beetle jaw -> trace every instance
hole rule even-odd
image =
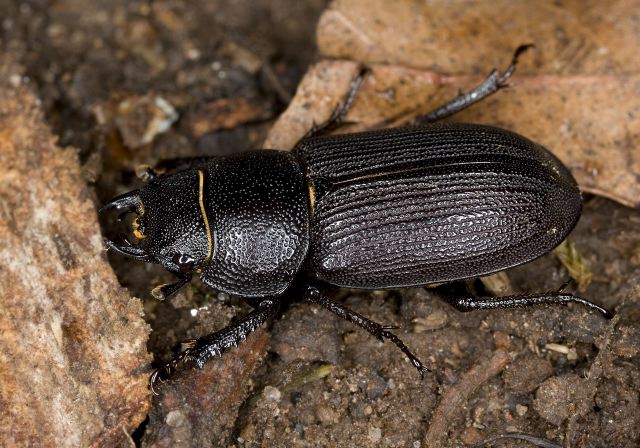
[[[144,215],[144,207],[139,190],[134,190],[116,197],[100,208],[98,213],[102,215],[107,212],[114,211],[120,212],[118,216],[118,221],[122,220],[124,216],[134,212],[137,216],[134,222],[134,235],[140,240],[143,236],[138,229],[138,218]],[[146,262],[154,262],[155,260],[141,247],[131,244],[125,236],[122,236],[122,242],[118,243],[109,239],[105,238],[104,242],[107,249],[126,257]]]
[[[138,190],[134,190],[114,198],[99,209],[99,214],[114,210],[121,212],[121,214],[126,213],[135,213],[140,216],[144,215],[144,207]]]

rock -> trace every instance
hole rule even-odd
[[[551,364],[548,360],[532,355],[528,355],[513,362],[504,370],[503,379],[507,387],[511,390],[517,393],[524,394],[529,393],[536,389],[542,382],[553,374],[553,368]]]
[[[147,382],[151,357],[146,352],[146,343],[149,330],[142,317],[141,303],[121,288],[105,257],[95,207],[83,178],[76,152],[71,148],[58,148],[49,128],[44,124],[38,100],[27,86],[13,86],[7,81],[20,70],[0,57],[0,270],[3,274],[0,284],[0,349],[0,393],[3,417],[0,421],[0,446],[117,446],[127,441],[128,435],[144,420],[150,404]]]
[[[136,148],[149,143],[154,139],[156,135],[166,132],[178,118],[178,114],[171,104],[165,99],[156,95],[148,95],[144,96],[127,98],[118,104],[114,121],[120,133],[125,145],[130,148]]]
[[[561,425],[564,421],[575,414],[579,415],[583,415],[591,411],[594,404],[594,398],[596,391],[596,387],[595,383],[574,374],[569,374],[550,378],[544,382],[536,392],[536,398],[533,404],[535,410],[543,419],[552,424],[557,426]]]

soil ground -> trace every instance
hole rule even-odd
[[[269,328],[270,340],[260,365],[246,384],[250,391],[224,433],[209,439],[211,446],[347,446],[375,447],[466,446],[498,433],[525,433],[569,447],[637,447],[640,443],[640,308],[640,212],[599,197],[587,197],[583,217],[570,238],[594,276],[583,294],[618,314],[612,322],[576,306],[462,314],[437,299],[442,292],[423,288],[369,292],[337,289],[335,296],[366,317],[400,326],[399,335],[433,370],[422,380],[392,345],[382,343],[322,310],[306,304],[294,304]],[[315,57],[314,28],[326,0],[156,1],[152,2],[121,0],[87,2],[79,0],[13,2],[0,0],[2,49],[22,64],[41,101],[48,120],[63,145],[78,148],[87,181],[95,187],[96,205],[139,185],[134,168],[141,163],[152,164],[165,158],[227,154],[259,146],[271,124],[288,103],[301,76]],[[123,285],[144,301],[146,317],[153,329],[148,348],[159,360],[170,357],[179,341],[213,331],[249,309],[241,301],[196,285],[167,302],[157,303],[148,291],[169,277],[160,269],[111,256],[112,265]],[[506,273],[515,291],[556,290],[569,276],[558,257],[550,254]],[[142,104],[151,95],[162,98],[179,112],[180,119],[147,143],[136,123],[145,122],[145,115],[127,114],[122,103]],[[162,425],[173,425],[157,398],[150,417],[133,436],[142,446],[161,445]],[[486,285],[477,280],[469,285],[478,293],[485,293]],[[509,440],[503,446],[531,446],[530,442]],[[181,446],[197,446],[184,439]],[[441,398],[451,399],[451,410]],[[447,391],[457,392],[457,402]]]

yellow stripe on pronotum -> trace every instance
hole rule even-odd
[[[308,183],[308,190],[309,196],[310,210],[312,214],[314,210],[315,200],[315,190],[312,184],[310,183]]]
[[[199,182],[199,204],[201,212],[204,222],[206,230],[208,246],[208,250],[207,255],[205,262],[209,261],[211,259],[213,250],[213,243],[211,231],[209,222],[205,208],[204,201],[204,173],[202,170],[198,170]]]

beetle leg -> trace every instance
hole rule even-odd
[[[498,297],[457,297],[443,296],[443,299],[459,311],[464,312],[482,310],[516,308],[526,307],[544,304],[549,304],[578,303],[595,310],[601,313],[605,318],[609,319],[613,316],[609,311],[583,298],[567,293],[561,292],[549,292],[537,294],[529,294],[513,295]]]
[[[158,176],[158,172],[148,165],[143,164],[136,167],[135,172],[137,177],[144,182],[148,182],[154,179]]]
[[[169,284],[163,284],[159,285],[152,289],[151,293],[154,298],[158,300],[164,300],[174,294],[178,291],[185,285],[190,282],[192,278],[191,275],[189,275],[179,279],[177,282]]]
[[[422,377],[429,370],[410,350],[399,337],[387,330],[397,328],[396,326],[382,325],[371,320],[331,300],[325,296],[315,287],[311,287],[306,290],[305,300],[315,303],[327,309],[342,318],[364,329],[381,341],[387,339],[395,344],[408,358]]]
[[[276,314],[280,307],[279,299],[265,299],[260,302],[256,309],[241,319],[220,330],[203,337],[188,341],[188,347],[170,361],[155,370],[150,377],[149,386],[152,392],[156,394],[153,386],[164,376],[168,376],[182,364],[194,363],[198,368],[202,368],[205,362],[212,357],[219,357],[227,350],[234,347],[247,338],[248,335]]]
[[[174,174],[181,171],[191,169],[196,169],[205,167],[211,162],[212,158],[204,156],[200,156],[196,157],[181,157],[161,160],[154,168],[158,175],[163,175]]]
[[[334,109],[330,117],[325,121],[318,125],[314,124],[311,129],[307,132],[301,140],[312,137],[315,137],[329,133],[344,124],[344,119],[348,113],[365,78],[369,72],[369,68],[363,67],[351,83],[349,91],[343,100],[342,104],[338,103]],[[296,147],[299,142],[295,145]]]
[[[494,69],[482,83],[474,89],[467,93],[461,92],[456,98],[427,114],[417,118],[416,123],[423,124],[431,123],[454,114],[489,96],[499,90],[508,86],[507,81],[513,74],[516,68],[519,56],[528,49],[534,46],[533,44],[525,44],[519,46],[514,53],[511,63],[507,69],[502,73]]]

